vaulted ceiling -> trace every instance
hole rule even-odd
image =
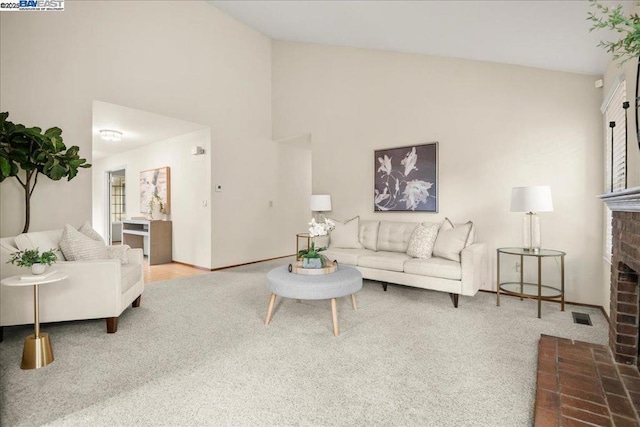
[[[209,3],[242,22],[273,39],[434,55],[512,64],[592,75],[601,75],[612,57],[597,46],[599,40],[613,36],[602,31],[589,32],[591,25],[586,19],[590,6],[587,0],[495,1],[223,1],[214,0]],[[633,2],[614,2],[609,5],[622,3],[627,11]]]

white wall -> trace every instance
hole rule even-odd
[[[212,176],[225,187],[222,193],[212,192],[212,267],[241,263],[292,253],[293,238],[276,227],[264,227],[260,221],[276,212],[267,203],[277,195],[277,145],[271,141],[271,40],[203,2],[117,2],[67,2],[64,13],[1,13],[0,19],[0,110],[10,112],[13,121],[45,127],[56,125],[63,128],[66,143],[80,146],[80,154],[91,158],[92,101],[96,99],[205,125],[212,129]],[[91,216],[91,172],[84,170],[70,183],[52,183],[44,178],[34,193],[32,231],[60,227],[66,223],[78,223]],[[15,183],[10,180],[0,184],[0,236],[16,235],[21,229],[21,196]],[[291,200],[283,200],[279,205],[286,206]]]
[[[490,289],[495,289],[495,248],[521,245],[521,214],[509,212],[511,188],[515,186],[551,185],[555,211],[541,214],[544,247],[567,251],[567,300],[602,305],[601,278],[602,217],[601,202],[595,197],[601,193],[602,162],[600,115],[601,91],[594,88],[595,77],[500,64],[359,49],[274,41],[272,45],[273,101],[273,133],[275,139],[305,133],[312,133],[313,173],[313,193],[331,193],[335,218],[347,218],[357,214],[366,219],[441,221],[446,215],[456,222],[473,220],[477,226],[477,240],[488,243],[492,276]],[[373,213],[373,150],[432,141],[439,141],[439,214]],[[557,274],[558,266],[550,264],[544,271]]]
[[[139,179],[141,171],[169,166],[171,183],[171,212],[168,219],[172,221],[173,238],[172,243],[173,260],[202,267],[211,268],[211,176],[210,129],[204,129],[164,140],[102,159],[95,162],[91,170],[93,175],[93,225],[106,239],[104,226],[107,222],[105,202],[107,171],[122,167],[126,167],[126,217],[146,216],[146,212],[140,212],[140,192]],[[195,156],[190,154],[191,147],[201,145],[205,151],[204,155]],[[202,201],[207,201],[207,207],[202,207]]]

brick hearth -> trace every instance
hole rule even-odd
[[[636,366],[614,363],[612,354],[607,346],[542,335],[539,341],[537,387],[535,410],[535,426],[640,426],[640,375]]]

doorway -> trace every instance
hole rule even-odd
[[[126,169],[116,169],[118,170],[107,171],[107,177],[108,189],[107,193],[108,201],[105,205],[107,210],[106,215],[108,219],[108,239],[110,245],[117,245],[122,244],[122,220],[126,218]]]

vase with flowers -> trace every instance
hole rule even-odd
[[[323,268],[325,265],[325,259],[320,252],[326,250],[326,246],[318,248],[316,246],[316,237],[327,236],[335,227],[335,223],[331,220],[327,218],[323,218],[320,222],[316,222],[315,218],[312,218],[310,223],[309,234],[311,241],[310,248],[300,250],[297,257],[302,258],[302,264],[303,268]]]
[[[162,219],[162,216],[165,212],[165,205],[163,200],[160,196],[156,189],[151,196],[148,203],[148,208],[147,215],[150,220],[158,220]]]

